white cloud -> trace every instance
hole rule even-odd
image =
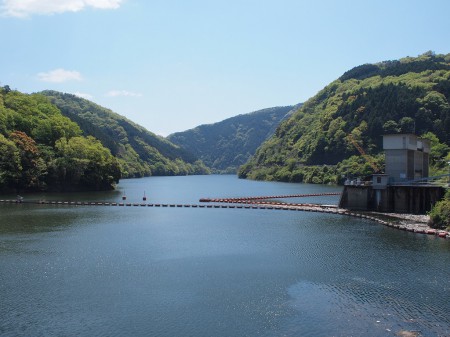
[[[126,96],[129,97],[142,97],[142,95],[141,93],[137,93],[124,90],[112,90],[105,94],[105,96],[110,97]]]
[[[89,100],[91,100],[95,97],[92,95],[87,93],[75,92],[74,94],[75,96]]]
[[[105,9],[115,9],[119,8],[123,0],[1,0],[0,11],[4,16],[21,17],[26,17],[37,14],[38,15],[48,15],[66,12],[77,12],[86,8]]]
[[[80,73],[76,71],[70,71],[60,68],[47,72],[42,72],[37,74],[39,80],[45,82],[60,83],[72,80],[82,81],[82,77]]]

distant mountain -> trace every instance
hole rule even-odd
[[[273,134],[277,126],[283,119],[301,106],[300,104],[295,106],[289,106],[268,108],[251,113],[239,115],[214,124],[202,125],[187,131],[175,133],[168,136],[169,140],[183,148],[200,159],[210,168],[215,172],[224,172],[235,173],[238,167],[246,162],[254,153],[257,148],[269,137]]]
[[[450,55],[436,55],[431,51],[417,57],[407,57],[399,60],[382,62],[375,64],[366,64],[353,68],[331,83],[310,99],[296,112],[281,123],[274,135],[259,147],[252,159],[240,168],[239,176],[243,178],[304,182],[327,183],[337,183],[344,175],[369,173],[371,169],[352,144],[348,140],[348,134],[352,135],[354,140],[382,165],[382,135],[386,133],[415,133],[432,139],[432,159],[437,164],[447,156],[450,142]],[[362,171],[357,168],[362,166],[366,168]]]
[[[78,124],[84,135],[90,135],[100,140],[120,162],[123,177],[140,177],[154,175],[171,175],[204,174],[210,172],[195,156],[164,138],[156,135],[122,116],[92,102],[74,95],[55,91],[44,91],[40,93],[49,98],[52,103],[58,107],[62,114]]]

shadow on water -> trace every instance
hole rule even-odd
[[[79,219],[90,213],[102,214],[105,210],[88,210],[85,212],[81,212],[79,207],[59,205],[41,205],[37,203],[40,201],[57,201],[66,202],[77,201],[81,202],[104,201],[117,201],[121,199],[122,192],[118,190],[112,191],[86,192],[50,193],[30,193],[20,194],[23,199],[23,203],[19,204],[13,203],[0,203],[0,234],[28,234],[59,231],[69,227],[75,222],[79,223]],[[16,200],[18,195],[1,195],[0,199],[5,200]]]
[[[19,205],[13,204],[1,205],[0,203],[0,234],[26,234],[46,232],[58,231],[65,227],[70,226],[73,218],[76,214],[69,209],[60,210],[53,208],[34,205]]]
[[[122,192],[119,190],[114,190],[112,191],[103,191],[81,192],[68,192],[64,193],[56,192],[43,192],[25,193],[20,195],[25,202],[48,201],[106,201],[119,200]],[[7,194],[5,195],[0,195],[0,199],[7,200],[16,200],[18,197],[18,195]]]

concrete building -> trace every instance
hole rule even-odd
[[[429,163],[430,145],[429,141],[410,134],[383,135],[383,148],[385,152],[385,173],[372,175],[372,184],[346,185],[342,194],[339,207],[357,210],[374,210],[384,212],[413,213],[425,213],[431,209],[432,205],[441,199],[444,193],[444,189],[438,186],[426,184],[415,184],[413,180],[429,177]]]
[[[383,148],[385,152],[385,173],[389,178],[389,183],[394,183],[405,182],[426,177],[429,175],[429,164],[430,144],[429,140],[422,139],[412,134],[391,134],[383,136]]]

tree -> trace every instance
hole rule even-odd
[[[85,189],[109,189],[121,176],[119,163],[101,143],[93,138],[87,139],[81,136],[81,129],[77,124],[61,114],[60,110],[44,95],[36,94],[29,95],[11,90],[7,87],[0,87],[0,190],[29,190],[60,189],[63,185],[72,189],[76,186]]]
[[[394,134],[399,133],[400,129],[397,123],[398,122],[396,122],[392,120],[389,120],[385,122],[382,127],[385,134]]]
[[[431,144],[430,153],[431,164],[439,167],[440,166],[446,166],[444,162],[445,162],[444,158],[449,154],[450,148],[449,146],[445,144],[440,142],[438,137],[433,133],[431,132],[427,132],[421,136],[422,138],[427,139],[429,140]]]
[[[41,185],[43,176],[46,172],[46,166],[44,162],[40,157],[38,148],[35,141],[25,133],[20,131],[15,131],[10,134],[10,139],[15,145],[19,151],[20,159],[20,165],[21,169],[19,170],[20,174],[18,178],[18,188],[25,189],[38,189]]]
[[[22,169],[20,161],[20,154],[19,150],[13,141],[9,140],[0,133],[0,190],[4,189],[3,190],[11,188],[14,186],[19,178],[20,173]]]
[[[116,158],[111,155],[110,151],[101,145],[100,141],[90,136],[86,138],[81,136],[68,139],[64,138],[59,139],[55,145],[57,152],[57,157],[55,160],[54,166],[58,173],[59,179],[64,188],[69,188],[72,186],[78,186],[82,188],[99,190],[104,189],[112,189],[115,183],[119,182],[120,176],[120,166]]]
[[[450,191],[447,191],[444,199],[436,203],[430,212],[430,218],[429,225],[434,228],[441,229],[446,229],[450,230]]]
[[[403,133],[407,133],[414,134],[415,132],[415,122],[413,118],[409,117],[402,117],[399,122],[400,128],[400,132]]]

